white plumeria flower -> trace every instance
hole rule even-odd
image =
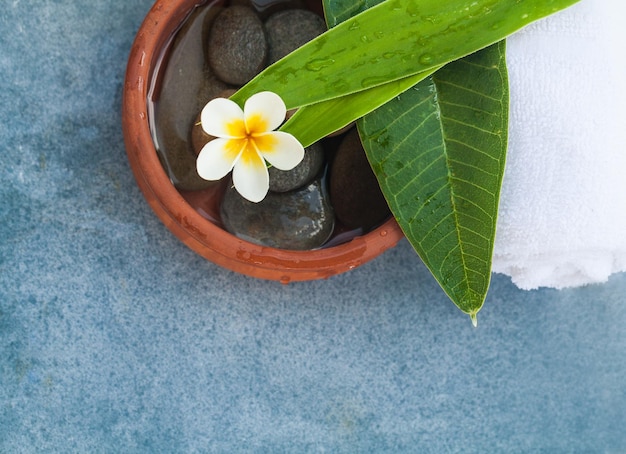
[[[218,180],[226,176],[232,169],[234,186],[241,195],[252,202],[260,202],[266,195],[269,188],[269,176],[265,160],[280,170],[290,170],[300,163],[304,156],[304,149],[297,139],[289,133],[274,130],[282,124],[286,115],[286,107],[279,95],[266,91],[251,96],[245,103],[243,111],[235,102],[225,98],[217,98],[210,101],[202,110],[200,119],[203,130],[208,134],[215,137],[201,149],[196,162],[198,174],[205,180]]]

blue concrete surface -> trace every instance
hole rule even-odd
[[[0,12],[0,453],[71,452],[83,453],[304,452],[350,453],[371,452],[504,452],[626,452],[626,275],[615,275],[608,283],[572,290],[519,291],[506,277],[496,275],[477,329],[445,297],[405,241],[376,260],[349,273],[325,281],[282,285],[239,276],[201,259],[174,238],[151,211],[138,190],[126,160],[120,126],[120,104],[126,56],[136,31],[152,0],[50,0],[35,2],[5,0]]]

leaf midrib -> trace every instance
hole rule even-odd
[[[440,92],[438,79],[435,73],[432,77],[435,89],[436,105],[437,118],[442,132],[443,142],[443,152],[446,160],[447,178],[447,182],[450,188],[450,201],[452,208],[452,215],[454,219],[455,231],[460,256],[462,265],[464,278],[461,282],[464,286],[464,295],[469,295],[471,289],[468,271],[467,255],[464,249],[465,244],[462,240],[460,229],[459,212],[456,200],[456,186],[454,183],[454,178],[451,172],[451,158],[448,149],[447,141],[450,140],[443,120],[444,116],[439,99]],[[442,288],[447,292],[446,287],[442,285]]]

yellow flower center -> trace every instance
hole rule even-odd
[[[259,151],[266,153],[271,153],[277,142],[275,138],[270,134],[266,134],[268,132],[268,122],[262,115],[258,114],[249,117],[247,122],[241,119],[233,120],[226,125],[226,130],[229,136],[234,138],[229,140],[228,146],[228,157],[234,160],[241,152],[240,160],[244,163],[250,164],[258,161],[259,157]]]
[[[236,119],[226,124],[226,131],[228,136],[236,138],[243,138],[247,137],[248,133],[247,134],[245,122],[241,119]]]
[[[268,132],[268,122],[262,115],[258,114],[249,117],[247,122],[242,119],[236,119],[226,124],[226,131],[230,137],[240,138],[244,138]]]
[[[268,122],[261,114],[256,114],[249,117],[245,123],[245,127],[249,135],[253,135],[268,132]]]

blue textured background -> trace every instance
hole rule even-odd
[[[120,102],[126,58],[134,35],[152,0],[46,0],[36,2],[5,0],[0,13],[0,452],[339,452],[626,452],[626,275],[615,275],[608,283],[574,290],[518,291],[506,277],[496,275],[477,329],[446,298],[406,242],[367,265],[328,281],[282,285],[239,276],[203,260],[177,241],[152,213],[137,188],[126,159],[120,127]]]

